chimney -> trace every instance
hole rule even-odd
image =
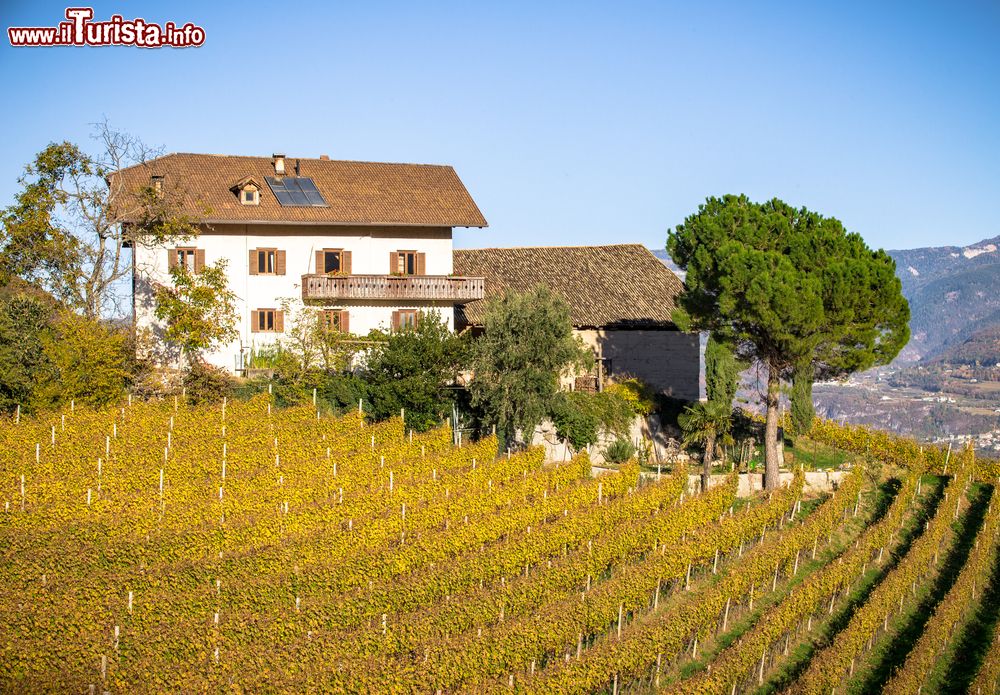
[[[162,193],[163,187],[163,183],[164,177],[161,175],[152,175],[151,178],[151,184],[155,193],[159,194]]]
[[[325,161],[329,161],[330,159],[330,157],[329,156],[325,154],[321,154],[319,157],[319,159]]]
[[[272,155],[273,159],[274,167],[276,175],[281,176],[285,174],[285,163],[284,161],[285,155],[283,154],[276,153]]]
[[[296,178],[300,175],[300,160],[296,158],[294,168]]]

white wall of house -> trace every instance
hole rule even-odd
[[[412,250],[426,254],[426,275],[448,275],[452,273],[452,230],[448,228],[291,225],[217,224],[203,230],[194,240],[158,248],[137,248],[135,254],[135,318],[137,330],[148,329],[156,336],[163,328],[153,315],[153,283],[169,283],[168,258],[170,250],[179,246],[204,249],[207,266],[226,258],[230,287],[238,297],[239,337],[231,343],[204,355],[209,363],[233,371],[241,365],[240,353],[247,354],[251,348],[273,344],[282,334],[253,332],[250,325],[251,311],[258,309],[280,308],[282,299],[291,299],[295,305],[301,304],[301,275],[315,273],[315,251],[330,247],[352,251],[352,274],[390,274],[390,253],[400,250]],[[345,309],[350,311],[350,331],[361,336],[376,328],[389,329],[393,311],[400,309],[437,310],[453,329],[453,303],[421,301],[403,304],[367,301],[335,304],[310,303],[317,308]],[[286,271],[284,275],[251,275],[249,271],[249,251],[257,248],[273,248],[286,251]],[[285,324],[289,328],[291,317],[286,315]]]

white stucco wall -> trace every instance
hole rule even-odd
[[[233,371],[239,364],[240,352],[275,342],[282,334],[250,332],[250,311],[261,308],[280,308],[282,298],[301,303],[301,275],[314,273],[315,251],[325,248],[339,248],[352,251],[352,274],[389,274],[389,253],[398,250],[413,250],[426,254],[426,275],[448,275],[452,273],[452,230],[447,228],[276,225],[213,225],[212,229],[203,229],[198,237],[186,243],[172,243],[167,246],[153,249],[140,247],[135,251],[135,319],[137,329],[163,330],[153,315],[152,282],[168,283],[168,248],[191,247],[205,250],[205,264],[213,264],[221,258],[228,259],[229,286],[237,294],[240,336],[229,344],[203,356],[212,364]],[[362,336],[375,328],[389,329],[392,311],[400,309],[437,310],[453,329],[453,304],[444,302],[413,302],[406,304],[368,301],[336,304],[310,304],[318,307],[350,310],[350,331]],[[276,248],[286,251],[286,275],[249,275],[249,251],[256,248]],[[291,318],[286,315],[286,329]]]

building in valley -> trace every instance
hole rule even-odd
[[[524,292],[543,284],[563,298],[569,306],[575,333],[595,351],[595,374],[576,377],[573,388],[600,389],[605,378],[630,376],[641,379],[657,391],[676,398],[693,401],[699,399],[699,339],[697,334],[680,332],[671,317],[677,295],[683,291],[683,282],[645,247],[635,243],[599,246],[460,249],[454,252],[454,269],[457,274],[486,278],[485,299],[511,291]],[[477,330],[482,324],[486,301],[476,300],[456,306],[456,328]]]
[[[436,311],[453,327],[454,307],[484,297],[484,278],[454,274],[452,244],[454,227],[487,227],[486,220],[451,166],[335,161],[326,158],[253,157],[174,153],[115,173],[112,184],[127,195],[145,187],[176,198],[176,210],[199,221],[199,235],[186,243],[152,248],[140,245],[134,249],[133,298],[136,329],[161,336],[163,328],[152,313],[155,283],[168,283],[170,266],[182,262],[196,272],[222,258],[228,259],[229,287],[238,295],[239,335],[235,341],[203,356],[208,362],[235,372],[243,371],[250,351],[272,344],[285,330],[288,318],[281,308],[286,299],[323,309],[332,327],[361,336],[376,328],[389,330],[413,323],[418,311]]]

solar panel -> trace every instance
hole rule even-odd
[[[308,207],[312,206],[319,207],[326,207],[326,203],[312,179],[307,177],[284,177],[280,179],[272,177],[265,177],[269,187],[281,206],[291,207],[295,206]]]

